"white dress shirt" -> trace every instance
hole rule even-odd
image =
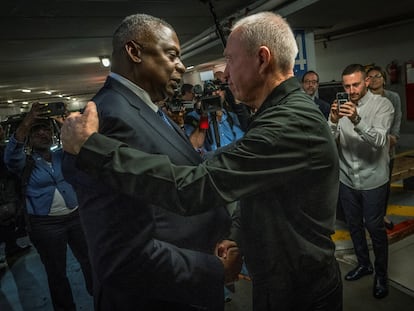
[[[393,119],[394,111],[392,103],[386,98],[379,95],[375,95],[369,91],[358,101],[357,110],[358,114],[362,119],[355,127],[348,117],[342,117],[337,124],[328,121],[333,134],[338,142],[338,148],[340,164],[340,181],[347,186],[353,189],[360,190],[371,190],[383,185],[389,180],[389,148],[388,133]]]

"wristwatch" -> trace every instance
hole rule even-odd
[[[361,117],[357,114],[354,119],[351,120],[351,121],[354,125],[355,126],[361,121]]]

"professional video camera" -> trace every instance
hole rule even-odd
[[[188,101],[182,100],[180,94],[180,90],[176,89],[174,93],[174,95],[166,104],[168,110],[174,113],[178,113],[182,111],[190,111],[194,109],[194,102],[192,101]]]
[[[176,89],[172,98],[166,103],[167,109],[173,113],[178,113],[182,111],[183,111],[184,107],[182,100],[179,97],[180,93],[178,89]]]
[[[214,92],[221,89],[213,82],[215,81],[206,81],[204,85],[203,96],[200,98],[201,102],[201,111],[205,113],[211,112],[215,112],[218,110],[222,110],[223,106],[222,105],[222,100],[220,95],[213,95]]]

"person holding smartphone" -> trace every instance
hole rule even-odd
[[[358,64],[351,64],[344,69],[342,75],[342,81],[344,89],[349,95],[350,100],[338,105],[341,100],[337,100],[332,104],[328,123],[338,145],[340,169],[340,177],[339,200],[346,218],[354,247],[354,251],[359,264],[345,275],[345,281],[355,281],[364,276],[375,273],[373,291],[373,297],[380,299],[388,295],[388,241],[383,219],[383,207],[386,199],[387,185],[389,178],[389,146],[388,134],[394,113],[394,108],[388,99],[379,95],[375,95],[368,90],[369,80],[362,65]],[[368,246],[365,234],[365,229],[370,233],[375,258],[374,267],[370,259]]]

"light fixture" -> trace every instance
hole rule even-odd
[[[22,89],[21,91],[25,93],[29,93],[32,91],[29,89]]]
[[[7,103],[12,104],[13,102],[13,100],[7,100]]]
[[[111,63],[110,58],[107,56],[100,56],[99,59],[100,57],[100,61],[103,67],[108,68],[106,67],[110,67]]]
[[[194,66],[189,66],[185,69],[188,70],[194,69]]]

